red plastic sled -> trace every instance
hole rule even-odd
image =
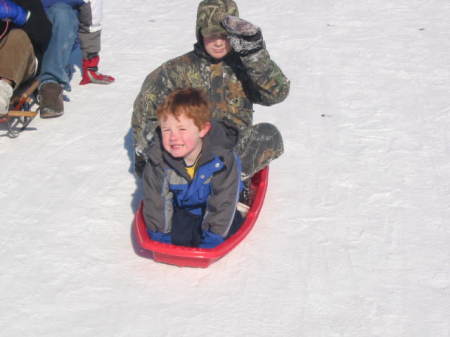
[[[200,267],[205,268],[225,255],[230,251],[244,239],[253,227],[255,223],[263,204],[268,183],[268,166],[260,171],[252,177],[251,188],[254,194],[253,201],[244,222],[238,231],[217,247],[211,249],[207,249],[178,246],[159,242],[152,240],[147,232],[145,221],[143,215],[143,204],[141,204],[135,216],[133,226],[136,242],[143,250],[150,252],[152,257],[155,261],[184,267]]]

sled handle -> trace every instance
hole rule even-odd
[[[41,82],[37,79],[32,82],[32,83],[22,94],[18,99],[18,100],[14,107],[15,110],[21,110],[21,109],[25,103],[27,103],[29,100],[30,95],[39,87],[40,83]]]

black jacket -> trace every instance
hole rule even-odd
[[[22,26],[17,28],[23,29],[27,34],[31,41],[37,58],[40,61],[47,47],[51,37],[52,31],[52,25],[48,19],[40,0],[12,0],[26,10],[30,12],[30,16],[26,23]]]

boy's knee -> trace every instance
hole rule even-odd
[[[32,50],[32,44],[27,34],[24,30],[20,29],[12,29],[5,38],[6,40],[7,38],[7,43],[5,44],[6,48],[10,48],[17,51],[17,50],[25,52],[26,49]]]
[[[279,149],[279,150],[283,151],[283,141],[282,136],[280,132],[276,126],[270,123],[259,123],[252,126],[249,135],[250,139],[253,139],[253,141],[269,144],[275,148]]]
[[[71,13],[73,12],[73,8],[67,4],[63,2],[58,2],[54,4],[47,8],[47,12],[50,14],[63,15],[67,13]]]
[[[52,13],[61,12],[72,11],[73,9],[71,6],[63,2],[56,2],[47,9],[47,11]]]
[[[261,148],[264,148],[270,152],[273,152],[273,158],[279,157],[284,151],[284,147],[282,135],[276,126],[270,123],[259,123],[252,126],[253,130],[251,138],[252,138],[252,142],[259,144]]]
[[[27,34],[21,29],[13,29],[9,31],[8,35],[8,39],[16,41],[30,41]]]
[[[258,123],[253,126],[258,134],[266,136],[271,136],[279,138],[281,138],[281,134],[277,127],[274,125],[270,123]]]

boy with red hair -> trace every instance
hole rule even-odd
[[[212,248],[221,243],[236,230],[242,219],[236,208],[241,187],[241,177],[240,161],[234,151],[238,138],[238,130],[226,122],[211,121],[211,114],[208,102],[201,91],[197,89],[180,89],[170,93],[156,111],[159,124],[154,137],[146,152],[148,160],[143,173],[144,187],[144,216],[149,233],[153,239],[162,242],[188,246],[197,246],[203,248]]]

